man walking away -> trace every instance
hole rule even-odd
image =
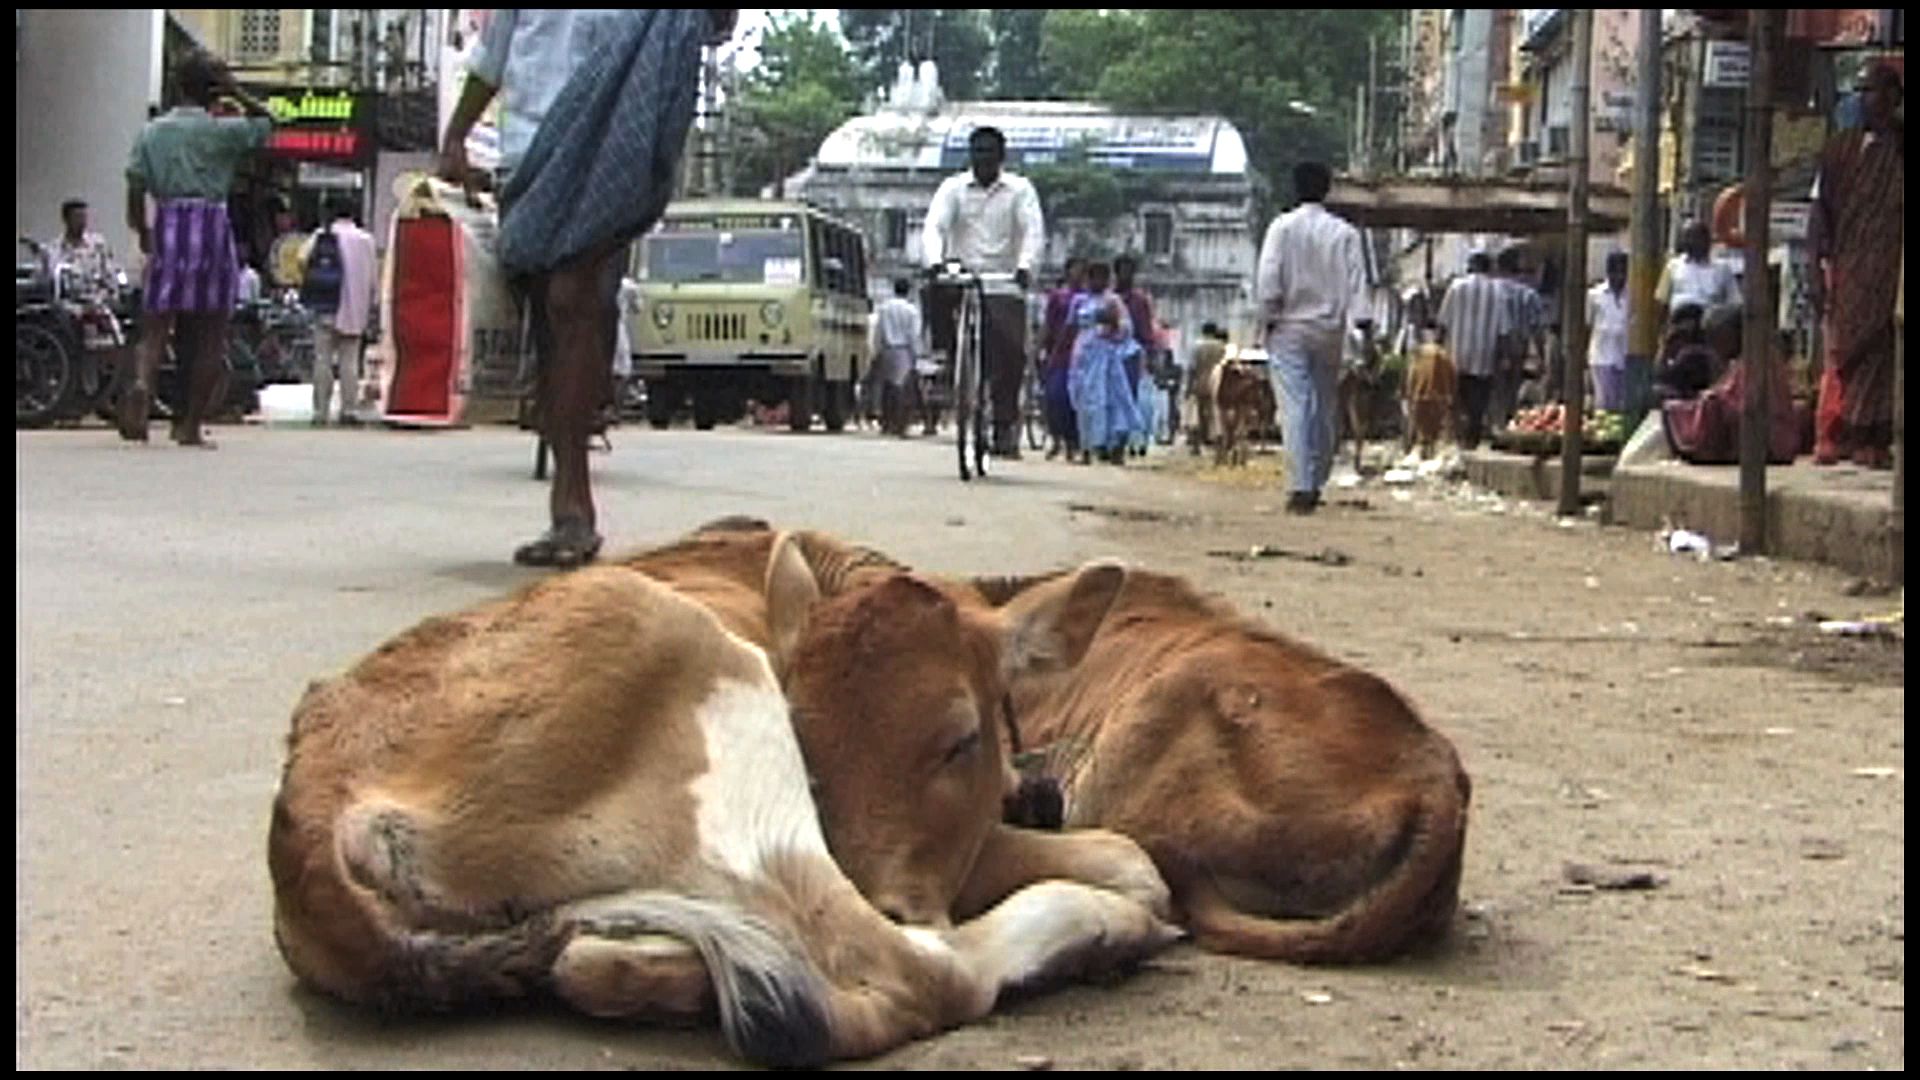
[[[917,363],[922,332],[922,318],[919,310],[908,298],[913,287],[907,278],[898,278],[893,283],[894,296],[882,302],[875,314],[870,352],[880,393],[882,434],[903,438],[908,435],[907,388]]]
[[[1502,282],[1491,277],[1492,259],[1483,252],[1475,252],[1469,258],[1467,275],[1452,282],[1443,298],[1438,317],[1456,366],[1462,415],[1459,430],[1462,449],[1476,449],[1485,435],[1494,382],[1500,360],[1501,338],[1507,327],[1509,311]]]
[[[923,233],[924,264],[930,271],[948,258],[958,259],[970,272],[1014,273],[1019,289],[1026,290],[1044,248],[1044,225],[1038,196],[1029,180],[1003,169],[1006,153],[1006,136],[994,127],[979,127],[969,135],[970,170],[945,179],[932,199]],[[987,294],[983,311],[986,367],[991,376],[993,447],[997,457],[1018,459],[1019,396],[1025,373],[1026,305],[1021,297]],[[935,347],[954,357],[960,289],[938,285],[926,291],[927,317]]]
[[[372,235],[357,225],[352,210],[343,203],[335,208],[332,223],[314,236],[303,263],[301,303],[315,314],[314,426],[325,426],[330,418],[336,368],[341,388],[341,423],[349,427],[360,423],[360,376],[364,337],[374,301],[376,251]]]
[[[225,348],[238,285],[238,257],[226,204],[241,163],[266,142],[273,128],[267,106],[240,90],[222,63],[198,50],[188,54],[175,70],[176,84],[187,102],[149,122],[135,142],[127,169],[127,221],[147,258],[143,283],[143,312],[134,378],[121,394],[118,430],[124,440],[146,442],[150,398],[167,339],[177,324],[183,338],[180,352],[188,380],[186,408],[174,419],[172,437],[178,444],[212,449],[200,427],[225,379]],[[210,108],[222,94],[240,101],[249,118],[213,117]],[[148,194],[159,204],[151,227],[145,211]]]
[[[1365,334],[1371,331],[1363,241],[1359,230],[1321,205],[1331,189],[1332,173],[1324,163],[1306,162],[1296,167],[1293,180],[1302,205],[1276,218],[1266,233],[1258,264],[1256,297],[1266,320],[1270,375],[1283,413],[1283,437],[1290,461],[1289,513],[1311,514],[1320,504],[1320,492],[1330,476],[1337,436],[1338,381],[1349,318]]]
[[[441,174],[449,179],[470,181],[464,141],[496,93],[502,93],[500,260],[524,282],[531,298],[537,408],[555,459],[548,532],[515,551],[515,561],[525,565],[573,567],[594,559],[602,545],[588,474],[587,441],[609,392],[622,255],[632,240],[656,223],[669,200],[695,109],[701,47],[730,35],[737,12],[731,9],[494,9],[489,20],[441,149]]]
[[[1616,251],[1608,254],[1606,261],[1606,280],[1589,289],[1587,304],[1588,323],[1591,328],[1588,363],[1593,376],[1595,409],[1605,411],[1625,411],[1627,398],[1627,356],[1630,312],[1625,286],[1627,282],[1628,254]]]
[[[1505,424],[1514,410],[1521,385],[1528,377],[1527,370],[1530,358],[1545,358],[1544,335],[1546,323],[1544,306],[1539,294],[1525,278],[1518,246],[1508,246],[1496,257],[1496,269],[1508,299],[1509,308],[1507,329],[1503,336],[1501,365],[1495,380],[1491,423],[1497,426]]]

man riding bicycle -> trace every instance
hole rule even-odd
[[[950,258],[974,273],[1012,273],[1021,291],[1027,289],[1044,248],[1044,224],[1038,197],[1030,181],[1002,169],[1006,154],[1006,137],[995,127],[978,127],[969,136],[970,171],[947,178],[933,197],[923,233],[923,262],[930,272]],[[984,297],[984,358],[991,385],[994,456],[1018,460],[1019,397],[1025,374],[1027,312],[1023,297],[989,294]],[[930,284],[924,295],[933,347],[956,357],[956,315],[962,288],[949,284]]]

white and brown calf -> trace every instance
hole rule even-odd
[[[1069,881],[988,881],[976,893],[1012,892],[959,926],[900,927],[863,898],[829,850],[778,674],[787,671],[801,709],[824,714],[851,707],[832,688],[858,685],[876,701],[916,701],[946,721],[948,775],[927,780],[926,798],[976,799],[996,817],[1000,792],[962,777],[988,747],[993,692],[1027,665],[1072,663],[1122,583],[1117,567],[1092,567],[993,611],[961,611],[937,588],[899,573],[826,597],[797,541],[773,545],[758,607],[732,607],[733,585],[686,571],[672,584],[621,565],[575,571],[446,618],[429,619],[306,696],[297,707],[269,838],[276,938],[289,967],[308,985],[346,1000],[394,1009],[439,1009],[550,992],[588,1014],[614,1018],[689,1017],[714,1007],[730,1045],[752,1061],[793,1066],[870,1055],[985,1014],[1003,990],[1137,961],[1175,937],[1153,910],[1166,896],[1151,867],[1096,868],[1095,877],[1134,882],[1137,896]],[[946,631],[944,663],[874,661],[861,650],[899,624]],[[951,836],[980,862],[992,843]],[[742,634],[759,626],[770,649]]]

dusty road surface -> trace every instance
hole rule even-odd
[[[969,489],[950,477],[951,447],[851,436],[622,431],[594,467],[613,547],[660,542],[730,512],[837,531],[941,572],[1023,572],[1104,555],[1189,575],[1280,628],[1392,679],[1458,747],[1475,783],[1461,913],[1451,942],[1431,954],[1383,966],[1327,970],[1230,959],[1181,946],[1117,985],[1074,988],[1007,1007],[983,1024],[908,1047],[871,1064],[907,1068],[1607,1068],[1899,1068],[1904,1066],[1904,658],[1901,644],[1823,637],[1807,617],[1879,614],[1901,608],[1904,595],[1855,595],[1842,574],[1790,563],[1700,563],[1656,553],[1647,534],[1574,525],[1436,490],[1351,489],[1314,519],[1284,518],[1271,485],[1197,474],[1179,457],[1157,472],[1025,462]],[[104,430],[16,435],[16,1064],[23,1067],[677,1068],[730,1065],[717,1033],[632,1029],[532,1007],[490,1016],[390,1023],[297,990],[271,943],[264,837],[291,707],[311,677],[333,673],[413,622],[530,580],[505,557],[545,516],[526,437],[500,431],[418,434],[223,429],[218,452],[122,447]]]

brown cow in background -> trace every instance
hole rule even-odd
[[[1243,466],[1247,463],[1250,440],[1256,435],[1270,430],[1274,423],[1275,403],[1272,386],[1263,367],[1241,360],[1227,360],[1216,365],[1210,375],[1207,391],[1213,403],[1213,414],[1216,424],[1215,464],[1221,466],[1229,464]]]
[[[1172,888],[1177,914],[1202,947],[1241,955],[1304,962],[1347,962],[1386,959],[1447,930],[1457,903],[1471,784],[1455,752],[1386,682],[1255,623],[1171,576],[1129,570],[1127,582],[1081,663],[1069,671],[1019,680],[1013,696],[1021,736],[1039,750],[1027,767],[1065,789],[1065,823],[1115,830],[1143,844]],[[1007,603],[1048,578],[979,581],[983,598]]]
[[[1029,664],[1011,681],[1009,743],[1033,746],[1029,787],[1064,789],[1066,824],[1120,832],[1145,848],[1172,889],[1177,912],[1202,946],[1242,955],[1306,962],[1383,960],[1446,931],[1456,906],[1471,785],[1453,748],[1385,681],[1278,634],[1171,576],[1131,569],[1077,664]],[[819,783],[830,790],[843,774],[869,776],[880,764],[915,757],[863,752],[863,732],[906,726],[922,731],[924,759],[940,754],[945,722],[938,708],[865,694],[856,672],[808,685],[861,695],[858,707],[835,712],[802,701],[811,690],[788,684],[802,745]],[[910,776],[881,801],[820,797],[823,818],[836,858],[869,898],[888,906],[887,866],[909,847],[941,848],[946,827],[942,815],[918,813],[920,778]],[[900,569],[886,557],[811,534],[794,534],[810,545],[826,591]],[[1029,879],[1057,856],[1020,829],[984,843],[975,873]],[[985,605],[1016,605],[1033,590],[1071,579],[1055,573],[1037,578],[932,583],[964,614]],[[697,563],[734,547],[751,563],[773,533],[704,537],[685,551]],[[849,646],[844,653],[908,656],[935,620]],[[871,718],[861,728],[819,719],[829,715]],[[1081,857],[1073,877],[1086,881],[1097,860]],[[1062,846],[1099,833],[1067,832]]]

